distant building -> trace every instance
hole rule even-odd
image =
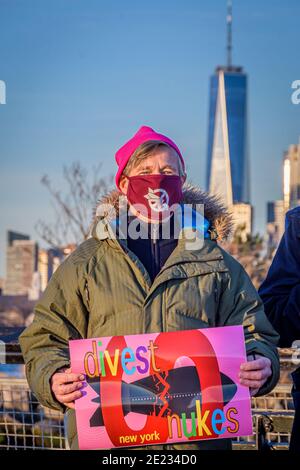
[[[210,89],[210,100],[207,166],[207,189],[214,194],[220,195],[227,206],[231,206],[235,202],[249,203],[250,199],[249,188],[249,173],[247,149],[247,76],[243,72],[241,67],[217,67],[215,75],[211,76]]]
[[[29,325],[32,320],[34,313],[34,307],[41,294],[45,289],[52,275],[64,259],[76,249],[76,244],[69,244],[60,248],[40,249],[35,241],[30,240],[29,236],[18,232],[8,231],[7,236],[7,269],[6,278],[0,285],[0,290],[3,285],[3,292],[0,291],[0,327],[9,326],[24,326]]]
[[[7,233],[7,246],[12,246],[13,242],[17,240],[30,240],[30,237],[27,235],[14,231],[8,230]]]
[[[280,200],[267,203],[267,241],[268,249],[271,250],[276,247],[279,243],[284,232],[285,222],[285,205],[284,200]]]
[[[300,205],[300,144],[296,145],[290,145],[288,151],[284,153],[283,166],[283,186],[285,205],[286,210]]]
[[[38,257],[38,270],[40,277],[41,287],[41,291],[44,291],[52,275],[56,270],[59,265],[65,257],[64,249],[56,249],[50,248],[52,249],[40,249]]]
[[[44,249],[39,249],[38,258],[38,271],[40,275],[41,285],[41,290],[44,291],[47,285],[49,279],[48,272],[48,250]]]
[[[218,66],[210,79],[209,123],[208,128],[207,161],[206,187],[209,192],[220,197],[223,202],[234,215],[236,229],[242,230],[241,236],[246,240],[248,234],[252,233],[253,208],[250,204],[250,184],[247,135],[247,76],[243,71],[242,67],[232,65],[232,40],[231,36],[232,18],[232,11],[231,2],[229,2],[227,16],[227,64],[223,66]]]
[[[32,279],[31,286],[28,290],[28,299],[33,301],[37,301],[40,297],[41,293],[41,277],[39,272],[37,271],[35,271],[32,276]]]
[[[208,132],[207,161],[207,190],[221,197],[224,203],[230,208],[235,203],[250,203],[247,133],[247,76],[243,71],[242,67],[233,65],[231,56],[232,46],[231,34],[232,18],[231,4],[229,1],[227,17],[227,66],[217,66],[214,75],[211,76],[210,83],[209,121]]]
[[[247,235],[252,233],[253,208],[250,204],[244,203],[236,203],[231,208],[233,216],[235,228],[236,231],[238,228],[242,241],[247,241]]]
[[[6,278],[3,289],[3,295],[7,296],[28,296],[29,300],[37,300],[46,287],[51,277],[63,260],[76,249],[76,244],[69,244],[59,248],[39,249],[38,244],[34,241],[30,240],[29,236],[18,232],[8,231],[7,234],[7,261],[6,259],[7,269]]]
[[[297,206],[300,206],[300,144],[294,144],[289,146],[288,150],[284,153],[282,165],[282,189],[283,199],[281,200],[269,202],[267,204],[267,238],[269,251],[271,250],[279,244],[285,229],[285,216],[287,211]]]
[[[6,278],[4,291],[4,295],[27,295],[32,284],[33,273],[37,270],[38,244],[34,241],[30,240],[28,236],[15,232],[9,231],[7,235],[7,253],[6,274]]]
[[[274,219],[275,225],[277,229],[278,238],[278,242],[279,242],[284,232],[285,224],[285,212],[284,201],[280,200],[274,202]]]

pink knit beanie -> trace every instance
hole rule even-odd
[[[176,145],[171,139],[167,137],[162,134],[157,133],[150,127],[146,126],[142,126],[131,139],[124,144],[115,154],[115,158],[118,165],[118,169],[115,180],[117,186],[119,189],[119,183],[121,175],[130,158],[136,149],[142,144],[147,141],[152,140],[157,140],[165,142],[174,148],[178,154],[182,162],[184,169],[185,167],[183,158],[179,149]]]

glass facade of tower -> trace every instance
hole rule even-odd
[[[211,191],[215,192],[215,188],[221,188],[222,184],[231,184],[230,197],[233,203],[238,202],[243,202],[248,203],[250,199],[249,188],[249,176],[247,146],[247,76],[242,72],[240,67],[223,68],[219,67],[211,78],[210,83],[210,92],[207,161],[207,189]],[[223,167],[226,168],[226,159],[227,159],[231,177],[222,180]],[[220,128],[222,133],[223,149],[220,145]],[[226,191],[223,187],[223,193]]]
[[[212,156],[214,140],[215,128],[216,114],[218,91],[218,87],[219,79],[218,75],[213,75],[210,79],[210,96],[209,107],[208,130],[207,164],[206,185],[206,189],[209,190],[210,186],[210,181],[212,161]]]

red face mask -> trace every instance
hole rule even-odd
[[[170,215],[170,209],[172,205],[180,203],[182,196],[182,184],[181,177],[177,175],[167,175],[154,174],[150,175],[140,175],[128,177],[129,183],[127,193],[127,198],[130,203],[138,214],[148,220],[160,221],[166,218]]]

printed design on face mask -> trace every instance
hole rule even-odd
[[[161,212],[169,209],[169,196],[166,190],[165,190],[161,188],[156,189],[148,188],[148,192],[149,193],[144,196],[148,201],[150,208],[155,212]]]

